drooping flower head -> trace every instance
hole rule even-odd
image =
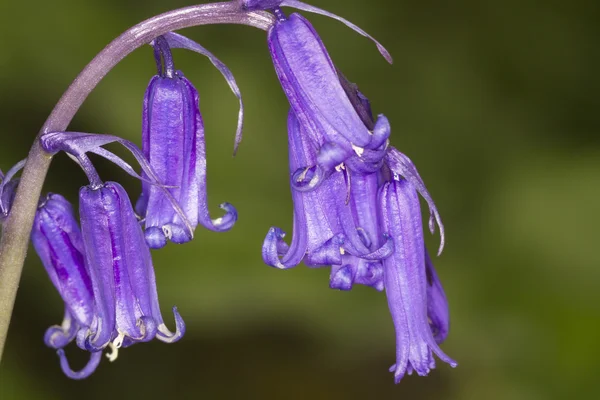
[[[383,184],[379,190],[379,197],[381,217],[381,228],[388,232],[394,241],[395,249],[394,254],[384,260],[384,275],[386,295],[396,330],[396,363],[392,368],[395,374],[395,379],[398,383],[405,374],[414,371],[419,375],[427,375],[435,366],[433,352],[443,361],[453,366],[457,364],[439,348],[437,340],[443,340],[445,323],[442,309],[447,303],[441,299],[439,281],[433,282],[433,267],[431,263],[426,264],[426,250],[424,244],[419,200],[417,191],[409,181],[397,175],[391,181]]]
[[[407,157],[389,145],[388,140],[391,130],[388,120],[382,114],[373,122],[369,101],[336,69],[318,35],[307,20],[296,14],[286,17],[277,6],[301,6],[305,10],[314,11],[312,7],[296,1],[259,1],[244,0],[242,4],[248,8],[270,7],[279,19],[269,31],[269,47],[278,76],[292,108],[288,121],[288,133],[292,195],[294,206],[293,238],[289,247],[283,240],[283,232],[277,228],[271,228],[263,245],[263,258],[268,265],[283,268],[293,267],[302,261],[309,266],[331,266],[330,287],[347,291],[355,284],[363,284],[385,291],[396,332],[396,362],[392,369],[397,383],[407,373],[427,374],[435,365],[433,354],[453,366],[457,365],[438,346],[447,336],[449,324],[447,300],[424,245],[418,192],[424,197],[430,210],[429,227],[433,234],[436,221],[441,233],[440,253],[444,244],[444,231],[438,211],[414,165]]]
[[[263,257],[268,264],[282,268],[296,265],[303,260],[309,265],[332,265],[331,287],[349,290],[355,281],[382,289],[381,264],[378,259],[391,252],[391,245],[385,238],[380,240],[373,228],[376,194],[369,194],[365,190],[377,182],[377,176],[367,176],[381,168],[390,130],[388,120],[381,115],[374,127],[366,125],[346,94],[339,78],[338,73],[321,40],[310,23],[300,15],[294,13],[288,18],[276,7],[277,21],[268,32],[268,44],[277,74],[292,108],[288,121],[291,184],[294,201],[294,233],[290,250],[286,253],[282,244],[283,233],[277,228],[272,228],[263,246]],[[280,5],[287,5],[333,15],[298,2],[280,2]],[[244,4],[251,7],[265,6],[262,1]],[[351,181],[357,179],[357,185],[351,185]],[[364,200],[355,203],[354,198]],[[273,250],[279,246],[279,253]],[[358,28],[344,20],[353,28]],[[282,256],[281,262],[276,256]]]
[[[375,124],[366,124],[348,96],[338,73],[321,40],[310,23],[297,13],[287,18],[279,8],[273,9],[279,19],[268,31],[268,44],[277,74],[292,108],[288,121],[291,184],[294,203],[294,231],[291,247],[286,254],[282,240],[283,232],[273,227],[263,245],[263,257],[268,264],[282,268],[296,265],[302,260],[309,265],[332,265],[331,287],[348,290],[356,282],[382,289],[382,267],[380,259],[391,253],[391,242],[378,233],[376,221],[376,193],[378,178],[376,172],[381,168],[388,144],[390,127],[386,117],[380,116]],[[362,30],[347,21],[327,12],[299,2],[282,1],[277,5],[294,7],[327,15],[338,19],[367,36]],[[259,7],[274,8],[274,2],[254,1],[242,1],[249,10]],[[327,261],[316,262],[315,258],[322,258],[325,253]],[[382,53],[390,59],[388,53],[378,44]]]
[[[117,349],[139,342],[149,341],[155,337],[162,341],[171,343],[182,337],[185,326],[175,307],[173,310],[178,330],[172,334],[165,326],[160,310],[152,261],[149,249],[126,192],[117,182],[107,182],[102,187],[96,188],[89,186],[81,188],[79,196],[82,237],[85,249],[85,262],[90,272],[94,295],[97,304],[95,324],[91,327],[91,333],[84,338],[83,344],[89,351],[100,351],[112,343],[113,353],[109,354],[109,358],[116,359]]]
[[[168,239],[176,243],[183,243],[193,239],[189,227],[195,228],[198,223],[209,229],[216,231],[230,230],[237,218],[235,207],[225,202],[221,206],[226,212],[225,216],[212,220],[208,211],[206,184],[206,156],[204,132],[204,126],[199,108],[199,95],[191,82],[184,77],[182,72],[175,69],[170,47],[182,47],[207,55],[227,79],[232,89],[240,99],[240,113],[236,138],[236,149],[241,139],[241,133],[243,110],[239,90],[231,73],[226,66],[198,44],[180,35],[170,33],[155,40],[154,45],[158,69],[158,74],[151,79],[144,98],[142,136],[142,151],[157,175],[157,179],[168,187],[168,191],[180,206],[187,221],[183,221],[171,204],[163,189],[143,181],[142,193],[136,205],[136,211],[145,218],[146,239],[151,248],[162,248]]]
[[[37,215],[32,237],[37,251],[65,303],[65,319],[62,325],[50,328],[45,337],[46,345],[58,349],[63,371],[71,378],[79,379],[89,376],[97,366],[102,352],[108,346],[111,350],[107,355],[111,361],[116,359],[119,348],[156,338],[167,343],[175,342],[184,335],[185,325],[176,308],[172,308],[176,323],[176,332],[170,332],[165,325],[160,310],[151,256],[142,229],[125,190],[116,182],[102,182],[85,152],[93,152],[99,154],[120,165],[132,175],[138,176],[128,164],[100,146],[115,141],[124,144],[140,161],[146,176],[155,184],[161,187],[154,172],[144,160],[140,150],[131,143],[111,136],[55,132],[41,135],[42,148],[52,153],[65,151],[76,159],[90,180],[90,185],[81,188],[79,196],[81,227],[80,232],[70,207],[62,197],[52,194],[43,202]],[[78,347],[92,352],[91,360],[82,371],[72,372],[62,348],[75,337]]]
[[[361,203],[354,203],[354,197],[347,191],[349,174],[344,168],[340,168],[327,177],[320,185],[312,190],[302,191],[292,188],[292,195],[294,203],[294,230],[290,247],[283,241],[284,233],[278,228],[271,228],[263,245],[263,259],[269,265],[283,269],[293,267],[303,261],[310,266],[336,265],[342,267],[357,264],[354,269],[358,268],[359,260],[355,257],[360,257],[365,263],[360,263],[362,268],[375,268],[370,264],[376,264],[379,259],[392,252],[391,242],[382,239],[381,245],[375,236],[370,237],[371,227],[361,226],[361,222],[372,223],[368,217],[363,218],[362,212],[376,212],[375,208],[366,211]],[[317,159],[316,147],[291,110],[288,119],[288,135],[290,166],[290,174],[302,165],[309,165]],[[353,185],[355,191],[364,191],[368,186]],[[365,283],[377,287],[379,282],[375,280],[371,283]]]

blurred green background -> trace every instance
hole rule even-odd
[[[183,340],[170,346],[156,341],[123,350],[113,365],[104,359],[94,376],[84,381],[71,381],[62,375],[55,354],[41,341],[46,327],[62,321],[62,304],[34,253],[28,258],[0,371],[0,399],[202,398],[207,399],[550,399],[598,398],[600,307],[600,256],[597,250],[600,184],[600,78],[598,3],[593,1],[459,1],[311,0],[313,4],[345,16],[378,38],[391,51],[396,63],[389,67],[369,41],[326,17],[309,15],[339,68],[369,97],[376,113],[386,113],[393,126],[393,144],[413,159],[440,209],[448,232],[446,250],[435,262],[451,306],[452,330],[443,349],[460,363],[456,370],[440,363],[428,378],[410,376],[395,386],[388,368],[394,361],[394,333],[384,294],[359,285],[349,293],[328,290],[328,270],[301,267],[281,272],[263,265],[260,254],[263,237],[272,224],[291,231],[292,205],[287,180],[286,102],[273,71],[262,30],[236,26],[212,26],[184,30],[228,64],[238,80],[246,102],[245,137],[237,157],[231,157],[238,103],[221,77],[205,58],[175,50],[176,64],[198,87],[207,130],[209,201],[214,213],[222,200],[236,204],[241,217],[232,232],[217,234],[199,228],[194,242],[153,253],[164,317],[170,322],[170,306],[176,304],[189,327]],[[125,29],[155,14],[194,3],[186,0],[18,1],[1,0],[0,11],[2,42],[0,46],[0,168],[5,170],[25,155],[39,128],[69,83],[94,55]],[[134,53],[114,69],[92,94],[71,125],[71,130],[113,133],[140,143],[142,95],[155,67],[149,46]],[[66,156],[54,161],[46,188],[74,199],[86,177]],[[107,162],[96,162],[102,178],[121,181],[135,199],[140,184]],[[85,361],[85,353],[71,346],[67,351],[75,367]],[[440,238],[428,237],[431,248]]]

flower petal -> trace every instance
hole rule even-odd
[[[90,376],[95,370],[99,364],[102,357],[102,352],[94,352],[90,354],[90,359],[86,365],[82,370],[78,371],[73,371],[70,367],[64,351],[63,349],[60,349],[56,352],[60,359],[61,368],[64,374],[69,378],[77,380],[84,379]]]
[[[326,141],[351,144],[363,147],[369,144],[371,135],[350,102],[340,82],[335,68],[322,42],[312,26],[306,19],[298,14],[292,14],[287,21],[279,21],[268,32],[268,43],[278,77],[297,117],[302,125],[310,128],[308,133],[319,137],[312,137],[315,143],[320,146]]]
[[[66,346],[74,339],[77,334],[79,327],[78,323],[72,317],[67,307],[65,307],[65,313],[62,324],[49,327],[46,331],[44,337],[44,342],[49,348],[60,349]]]
[[[449,308],[445,293],[436,272],[432,262],[426,250],[425,251],[425,260],[427,283],[427,304],[429,323],[434,338],[439,345],[446,339],[449,332]]]
[[[162,341],[166,343],[173,343],[177,341],[182,338],[185,333],[186,329],[185,323],[183,319],[178,312],[177,307],[173,307],[173,312],[176,324],[176,331],[172,333],[166,326],[163,322],[158,327],[157,339]]]
[[[385,183],[379,195],[382,213],[383,229],[389,232],[394,241],[395,250],[392,256],[384,260],[385,287],[389,305],[396,331],[397,351],[395,369],[395,378],[397,383],[412,368],[420,375],[427,375],[435,364],[432,353],[437,354],[440,359],[452,366],[456,366],[456,362],[448,357],[439,347],[434,339],[427,318],[427,284],[423,236],[419,200],[416,190],[409,181],[403,179]]]
[[[49,193],[37,210],[32,229],[31,236],[32,243],[46,270],[52,282],[58,291],[66,306],[65,321],[70,321],[67,315],[74,318],[73,325],[90,327],[95,311],[92,288],[92,284],[87,267],[84,264],[84,250],[81,232],[76,220],[70,203],[61,195]]]

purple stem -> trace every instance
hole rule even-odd
[[[139,47],[149,43],[157,37],[169,32],[193,26],[212,24],[243,24],[266,30],[274,23],[274,17],[265,11],[251,12],[242,11],[239,1],[218,3],[197,5],[172,11],[153,17],[134,26],[113,41],[94,58],[82,71],[72,83],[58,102],[42,128],[40,134],[55,131],[65,131],[74,116],[86,98],[107,73],[126,56]],[[41,148],[38,135],[29,153],[28,160],[23,171],[10,214],[5,223],[0,243],[0,360],[2,354],[25,258],[34,217],[41,191],[52,157]]]

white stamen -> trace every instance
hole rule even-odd
[[[341,247],[340,246],[340,250],[339,250],[341,255],[344,255],[345,254],[345,250]]]
[[[146,334],[146,326],[143,321],[142,319],[137,319],[136,323],[136,327],[138,327],[140,331],[142,339]]]
[[[166,238],[170,240],[172,237],[172,232],[170,228],[171,227],[165,226],[162,227],[163,234],[164,234]]]
[[[339,165],[335,166],[335,170],[338,172],[340,172],[345,169],[345,167],[344,163],[340,163]]]
[[[308,172],[308,168],[305,168],[303,172],[300,174],[296,180],[296,182],[300,183],[301,182],[305,179]]]
[[[114,362],[117,359],[118,355],[118,349],[111,343],[108,344],[110,351],[105,354],[108,359],[110,362]]]
[[[114,339],[114,341],[108,344],[110,350],[111,351],[106,353],[106,357],[108,358],[110,362],[114,362],[118,357],[119,349],[122,345],[125,334],[121,333]]]
[[[364,152],[364,148],[362,148],[353,144],[352,143],[352,147],[355,153],[360,157],[361,157]]]

